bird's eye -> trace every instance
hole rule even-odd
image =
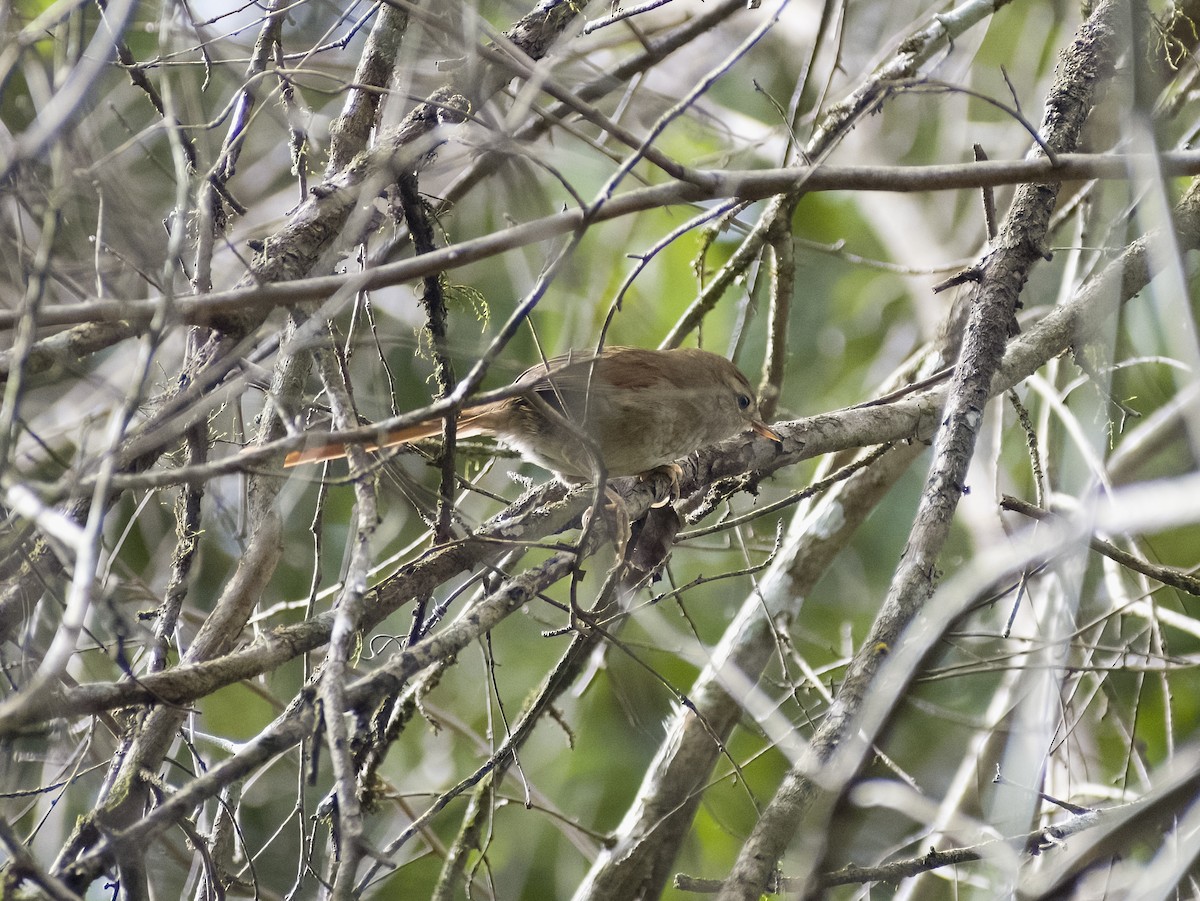
[[[737,395],[737,404],[740,410],[746,411],[752,404],[752,398],[748,395],[743,393]]]

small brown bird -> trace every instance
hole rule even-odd
[[[749,429],[778,443],[780,437],[760,420],[756,400],[747,378],[726,358],[700,349],[651,350],[609,346],[598,354],[579,352],[561,356],[527,370],[513,384],[526,389],[512,398],[461,410],[457,422],[457,436],[491,435],[570,484],[591,480],[594,470],[593,448],[609,477],[640,475],[700,449]],[[386,448],[441,434],[441,417],[390,432],[368,450]],[[345,457],[345,444],[327,444],[288,454],[285,466]]]

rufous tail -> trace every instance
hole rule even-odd
[[[443,420],[440,418],[389,431],[380,442],[364,443],[364,449],[369,452],[389,448],[419,440],[441,435],[443,428]],[[347,456],[347,445],[343,443],[328,443],[288,453],[284,461],[284,467],[289,468],[305,464],[341,459]],[[469,420],[459,420],[457,433],[458,437],[468,437],[485,433],[487,429]]]

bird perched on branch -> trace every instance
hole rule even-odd
[[[510,398],[463,409],[457,417],[457,436],[492,436],[569,483],[587,482],[600,470],[608,477],[640,475],[688,455],[700,448],[751,430],[778,443],[779,436],[761,421],[752,387],[735,365],[717,354],[697,349],[652,350],[610,346],[598,353],[572,352],[526,370],[512,385],[522,391]],[[443,418],[437,417],[389,432],[368,450],[387,448],[441,434]],[[285,467],[345,457],[345,444],[329,443],[288,454]]]

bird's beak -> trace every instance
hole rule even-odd
[[[782,439],[779,434],[772,429],[766,424],[756,420],[751,423],[752,430],[759,435],[777,444],[782,444]]]

